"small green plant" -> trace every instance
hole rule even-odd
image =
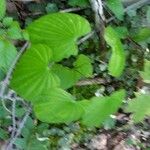
[[[90,99],[86,99],[78,100],[68,92],[66,90],[74,86],[78,80],[86,77],[92,77],[93,71],[92,65],[90,59],[86,56],[82,54],[78,54],[77,40],[81,37],[89,33],[91,29],[89,22],[84,18],[78,15],[70,13],[54,13],[41,17],[30,24],[24,31],[20,29],[19,23],[9,17],[5,17],[5,1],[2,1],[0,16],[1,21],[0,40],[0,55],[2,58],[0,61],[0,75],[7,72],[11,64],[17,55],[17,51],[15,47],[12,43],[12,40],[29,40],[30,44],[20,59],[15,68],[10,83],[10,87],[17,92],[19,96],[32,103],[35,114],[39,120],[49,123],[69,123],[73,121],[80,120],[82,124],[89,126],[99,126],[112,114],[116,112],[121,105],[125,97],[125,90],[119,90],[113,93],[109,96],[101,97],[93,97]],[[124,71],[126,58],[121,39],[126,37],[127,31],[125,27],[115,28],[108,26],[105,30],[104,37],[107,43],[112,48],[112,52],[108,67],[109,74],[115,77],[120,77]],[[135,121],[140,121],[145,115],[149,115],[149,111],[146,107],[141,114],[141,117],[137,118],[139,105],[142,103],[143,107],[148,103],[147,99],[143,104],[141,99],[150,97],[142,94],[141,96],[137,96],[136,100],[130,103],[127,110],[135,113],[134,118]],[[108,7],[113,11],[118,19],[122,20],[124,15],[122,3],[120,1],[117,5],[119,8],[119,14],[114,9],[114,2],[108,0],[107,3]],[[149,77],[149,62],[146,62],[144,72],[141,72],[142,77],[147,81]],[[69,59],[72,55],[75,60],[71,65],[72,67],[66,66],[62,63],[64,59]],[[136,37],[133,37],[134,41],[139,40],[140,35],[146,32],[142,30]]]
[[[42,121],[50,123],[68,123],[72,121],[81,120],[82,123],[89,126],[98,126],[113,113],[117,111],[118,108],[121,104],[124,97],[124,91],[119,91],[115,93],[109,97],[100,97],[98,98],[94,97],[90,100],[77,100],[71,95],[62,89],[67,89],[73,86],[79,79],[92,76],[92,66],[89,58],[82,54],[78,55],[78,51],[77,47],[76,42],[79,37],[84,35],[91,31],[90,24],[83,18],[79,16],[74,14],[64,13],[55,13],[43,17],[30,24],[27,28],[27,30],[30,36],[31,45],[23,55],[17,65],[14,71],[12,80],[10,85],[20,96],[27,100],[32,102],[36,116]],[[73,68],[70,68],[57,63],[62,61],[62,59],[70,57],[72,55],[77,55],[77,58],[73,64]],[[106,106],[110,107],[108,111],[104,111]],[[101,117],[95,118],[101,114]],[[92,112],[93,108],[96,111]]]
[[[0,142],[3,150],[3,141],[8,141],[6,149],[38,149],[42,150],[49,149],[71,149],[74,142],[78,145],[88,143],[102,126],[107,130],[111,129],[115,130],[118,126],[122,128],[122,124],[128,125],[127,119],[128,115],[122,111],[130,113],[131,120],[135,123],[142,122],[145,118],[150,116],[149,106],[150,96],[148,87],[150,82],[149,40],[150,35],[149,24],[150,9],[147,5],[142,11],[140,9],[127,12],[131,7],[124,8],[123,0],[107,0],[103,1],[99,0],[69,0],[64,3],[58,0],[51,2],[46,1],[38,3],[34,2],[21,3],[14,2],[18,6],[22,3],[26,8],[19,13],[20,18],[24,17],[23,20],[16,21],[11,17],[7,16],[6,9],[6,0],[1,0],[0,5],[0,101]],[[93,16],[94,12],[96,17],[95,21],[101,22],[96,31],[94,28]],[[33,13],[35,19],[39,13],[42,14],[49,13],[32,22]],[[79,15],[71,13],[62,13],[77,11]],[[100,45],[103,40],[103,51],[101,51]],[[21,29],[20,24],[25,25],[25,29]],[[25,18],[21,12],[25,10]],[[144,144],[141,148],[146,148]],[[88,20],[83,17],[81,16],[86,16]],[[132,8],[137,6],[133,4]],[[143,67],[144,58],[145,62]],[[91,5],[92,9],[89,9]],[[147,120],[144,125],[147,124]]]

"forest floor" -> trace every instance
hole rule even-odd
[[[117,114],[111,116],[104,124],[102,128],[86,128],[77,123],[66,125],[62,125],[47,127],[47,125],[43,125],[42,129],[49,133],[52,146],[53,144],[54,149],[70,150],[68,149],[77,150],[150,150],[150,118],[145,119],[144,123],[134,124],[130,121],[131,114],[124,112],[121,107]],[[94,84],[85,85],[77,85],[75,89],[76,96],[79,97],[84,96],[82,97],[88,98],[97,94],[109,94],[111,93],[120,87],[124,87],[128,92],[128,97],[134,97],[134,92],[141,90],[150,90],[150,86],[144,84],[139,76],[138,70],[143,67],[144,56],[150,58],[150,56],[146,56],[143,54],[146,48],[148,49],[149,45],[143,44],[142,46],[134,43],[129,39],[125,41],[127,47],[131,46],[130,47],[130,52],[128,55],[128,62],[126,71],[120,79],[116,79],[112,77],[107,74],[106,65],[107,61],[106,57],[102,57],[106,54],[105,50],[101,50],[101,40],[99,40],[99,33],[95,33],[86,40],[79,45],[80,52],[81,51],[92,59],[94,68],[94,72],[96,76],[97,80],[101,80],[99,84],[95,84],[96,80],[95,78]],[[38,17],[48,13],[57,12],[61,10],[68,12],[76,13],[81,15],[87,18],[91,23],[94,27],[95,22],[94,19],[94,13],[89,5],[85,7],[72,6],[68,4],[68,0],[33,0],[29,1],[23,0],[19,0],[15,1],[11,0],[7,2],[7,15],[12,17],[16,20],[20,22],[22,28],[24,28],[31,22]],[[125,26],[129,30],[138,27],[146,25],[146,14],[148,9],[150,9],[150,5],[144,5],[136,9],[132,9],[127,12],[125,17],[123,21],[117,21],[116,19],[110,20],[108,24]],[[106,12],[106,16],[107,20],[113,17],[114,15],[104,7]],[[0,146],[2,150],[6,141],[0,140]],[[30,120],[34,125],[37,124],[37,121],[31,117]],[[41,135],[36,136],[38,140],[44,140],[41,133]],[[21,45],[22,43],[15,41],[15,45]],[[74,89],[70,89],[71,92],[74,93]],[[16,144],[20,145],[19,140]]]

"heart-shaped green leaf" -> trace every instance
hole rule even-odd
[[[34,106],[34,110],[36,115],[38,119],[44,122],[51,123],[69,123],[69,122],[77,120],[83,115],[84,111],[82,107],[82,104],[81,106],[79,102],[78,104],[70,94],[66,92],[61,89],[57,88],[53,88],[53,89],[46,90],[46,91],[36,98],[37,103]]]
[[[114,93],[110,96],[106,97],[93,97],[90,102],[90,103],[86,109],[86,113],[84,114],[82,118],[83,118],[82,123],[88,126],[98,126],[102,124],[105,120],[106,119],[112,114],[116,112],[122,103],[123,100],[125,96],[125,91],[123,90],[119,90],[121,91],[118,91]]]
[[[13,74],[13,77],[11,81],[11,86],[19,95],[28,100],[32,100],[35,96],[40,95],[41,92],[52,87],[60,86],[59,85],[59,79],[51,70],[51,66],[53,65],[52,58],[52,52],[50,48],[48,46],[39,44],[38,45],[34,45],[25,52],[16,66],[15,70]]]
[[[114,29],[110,26],[108,26],[105,30],[105,36],[104,34],[105,39],[108,44],[112,49],[112,53],[111,57],[109,61],[109,64],[108,69],[110,74],[115,77],[119,77],[122,73],[125,67],[125,60],[126,58],[122,43],[121,42],[117,34]]]
[[[80,37],[86,34],[91,31],[90,25],[87,20],[80,16],[75,14],[65,13],[55,13],[44,16],[38,19],[32,23],[27,27],[27,31],[29,32],[30,38],[32,43],[43,43],[48,45],[53,51],[53,60],[58,61],[59,61],[64,58],[68,58],[71,55],[76,55],[78,52],[77,43],[76,45],[76,40]]]

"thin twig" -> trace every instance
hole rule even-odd
[[[16,129],[16,100],[14,99],[12,103],[12,119],[13,127],[11,137],[14,137]]]
[[[7,150],[12,150],[12,147],[14,143],[18,137],[19,136],[20,136],[22,130],[31,112],[31,108],[30,106],[26,113],[24,117],[19,125],[19,127],[17,131],[16,132],[15,136],[14,137],[10,139],[10,141],[6,149]]]
[[[106,84],[106,81],[104,79],[100,78],[96,78],[92,79],[81,80],[75,84],[77,85],[75,86],[83,86],[97,84]]]
[[[7,107],[5,103],[5,99],[3,97],[1,100],[3,108],[9,113],[11,114],[11,112]]]
[[[147,5],[146,4],[150,3],[150,0],[141,0],[137,2],[132,4],[133,5],[129,5],[129,6],[125,8],[125,12],[126,12],[133,9],[137,9],[143,6],[143,5]]]
[[[59,11],[64,13],[68,12],[74,12],[86,9],[84,8],[77,7],[75,8],[70,8],[62,10]]]
[[[2,84],[2,87],[0,93],[0,97],[3,97],[6,89],[10,81],[9,82],[12,73],[15,67],[17,62],[22,54],[28,46],[28,42],[26,42],[18,53],[18,54],[12,64],[8,71],[8,72]]]
[[[34,1],[35,2],[39,0],[15,0],[13,1],[17,1],[28,2],[33,2]]]
[[[94,35],[95,31],[93,31],[91,32],[79,40],[77,43],[79,45],[86,41],[86,40],[90,38]]]

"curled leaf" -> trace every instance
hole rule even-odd
[[[105,30],[105,36],[104,34],[105,39],[108,44],[112,49],[112,52],[111,57],[109,61],[109,65],[108,68],[109,72],[112,76],[117,77],[121,76],[121,74],[122,74],[125,67],[125,62],[126,58],[122,43],[121,42],[119,38],[117,33],[115,31],[111,26],[108,26]]]

